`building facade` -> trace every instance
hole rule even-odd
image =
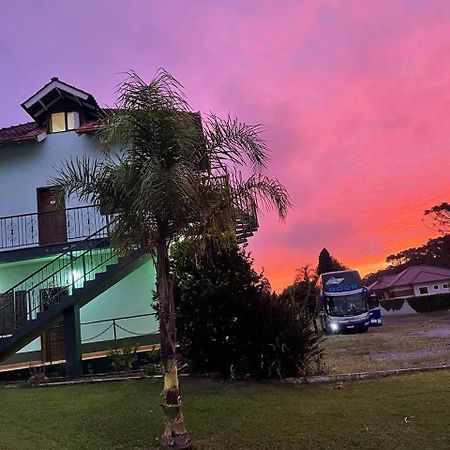
[[[0,129],[0,285],[0,364],[31,360],[54,361],[68,358],[67,352],[79,352],[79,348],[69,348],[68,339],[79,333],[82,353],[109,348],[114,339],[120,339],[146,336],[151,340],[157,338],[158,326],[151,305],[151,294],[155,284],[155,272],[153,262],[143,255],[130,255],[127,261],[120,259],[109,246],[108,233],[111,218],[94,206],[80,202],[77,198],[62,198],[48,186],[62,162],[70,157],[96,156],[100,153],[94,134],[98,127],[101,110],[92,95],[53,77],[50,82],[40,89],[21,105],[33,120],[27,123]]]
[[[389,275],[382,277],[370,286],[368,287],[376,293],[379,300],[383,300],[399,298],[417,297],[437,294],[450,293],[450,270],[431,266],[420,265],[418,266],[410,266],[398,274],[394,275]]]

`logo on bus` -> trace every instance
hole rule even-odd
[[[341,283],[346,278],[339,278],[331,277],[326,283],[326,285],[336,285]]]
[[[330,292],[339,292],[356,290],[359,288],[357,284],[353,284],[351,285],[347,285],[341,286],[331,287],[327,290]]]

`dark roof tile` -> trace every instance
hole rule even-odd
[[[41,127],[40,128],[36,122],[28,122],[28,123],[12,126],[0,129],[0,143],[14,141],[19,141],[33,139],[42,133],[46,131],[46,128]]]

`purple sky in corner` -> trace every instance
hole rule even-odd
[[[268,172],[286,185],[295,205],[286,223],[280,223],[273,214],[263,214],[259,232],[249,241],[258,271],[263,266],[274,288],[280,289],[293,281],[296,268],[307,263],[317,264],[317,255],[324,246],[341,261],[364,272],[381,267],[386,256],[435,236],[421,221],[424,208],[449,199],[450,147],[450,2],[435,0],[405,0],[217,1],[79,0],[75,2],[18,0],[0,3],[0,127],[29,121],[19,105],[53,76],[94,94],[100,105],[113,105],[115,87],[123,78],[122,72],[133,69],[148,81],[159,67],[164,67],[183,83],[192,107],[204,113],[231,114],[246,122],[264,122],[272,157]]]

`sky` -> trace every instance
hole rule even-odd
[[[113,106],[116,87],[130,68],[149,82],[158,68],[164,67],[183,84],[192,108],[205,114],[232,115],[247,123],[261,123],[272,156],[266,173],[284,183],[292,198],[293,208],[284,224],[272,212],[260,214],[260,229],[248,243],[258,271],[262,269],[276,291],[293,282],[297,268],[307,264],[316,265],[319,252],[325,246],[335,258],[364,274],[384,266],[387,256],[437,236],[422,223],[424,209],[449,199],[450,147],[450,4],[447,0],[226,0],[164,0],[79,0],[75,2],[49,0],[0,2],[0,128],[30,120],[19,105],[54,76],[93,94],[101,106]]]

